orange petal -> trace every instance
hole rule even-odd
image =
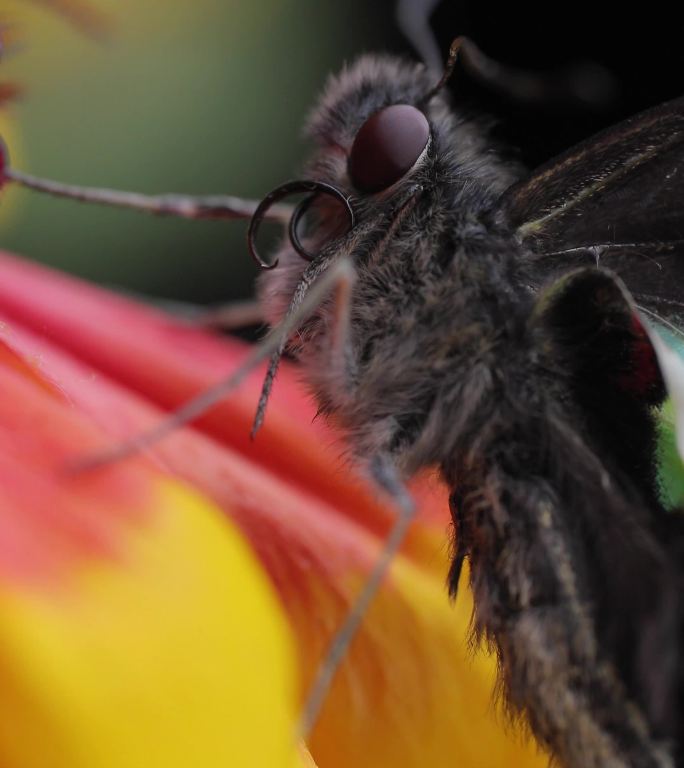
[[[122,768],[145,765],[183,766],[301,766],[292,736],[295,715],[294,662],[290,635],[268,582],[245,544],[226,519],[207,499],[151,467],[142,457],[85,475],[65,472],[64,459],[102,444],[102,436],[45,373],[46,361],[39,367],[3,343],[0,347],[0,560],[0,762],[7,767]]]

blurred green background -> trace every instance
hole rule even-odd
[[[17,168],[70,183],[108,186],[150,193],[232,194],[257,198],[298,173],[307,150],[300,128],[328,74],[362,51],[409,51],[394,22],[395,0],[70,0],[0,0],[0,24],[8,24],[20,50],[0,61],[0,81],[16,81],[26,89],[22,100],[0,109],[0,128]],[[548,2],[495,4],[479,0],[411,0],[417,6],[434,6],[431,22],[444,54],[456,33],[470,35],[491,57],[507,65],[549,74],[579,63],[598,65],[613,78],[616,98],[589,110],[557,102],[533,105],[511,101],[506,94],[474,81],[459,67],[448,85],[460,108],[494,115],[497,137],[520,150],[522,159],[532,167],[607,125],[683,92],[684,26],[667,0],[653,0],[645,13],[595,14],[595,0],[574,1],[560,24],[550,22]],[[0,199],[0,246],[95,280],[152,295],[195,302],[222,302],[251,295],[255,270],[245,250],[245,222],[194,222],[157,218],[41,197],[8,186]],[[111,29],[105,41],[97,41],[79,32],[54,10],[87,3],[104,13]]]
[[[145,192],[226,193],[257,198],[297,173],[307,148],[300,131],[304,119],[327,74],[359,51],[382,48],[386,12],[383,4],[308,0],[91,0],[110,20],[111,29],[105,42],[86,37],[58,15],[31,2],[0,0],[0,22],[10,23],[21,50],[1,61],[0,79],[18,81],[26,91],[21,100],[2,110],[0,126],[16,168],[67,182],[115,187]],[[48,198],[8,186],[0,208],[0,246],[97,281],[154,295],[200,302],[225,301],[250,294],[255,271],[245,249],[245,223],[176,221]]]

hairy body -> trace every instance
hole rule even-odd
[[[388,460],[406,477],[424,466],[437,466],[451,489],[455,537],[449,587],[455,595],[463,561],[467,556],[475,601],[474,634],[492,644],[499,656],[501,688],[512,713],[525,713],[533,730],[563,766],[589,768],[674,766],[679,720],[678,688],[679,568],[676,564],[677,524],[659,504],[653,460],[656,437],[652,408],[663,396],[657,376],[643,383],[634,370],[652,362],[643,352],[643,328],[637,327],[618,290],[596,278],[569,282],[543,300],[534,292],[533,260],[495,205],[519,173],[487,139],[484,125],[451,111],[439,95],[425,108],[431,127],[430,145],[408,175],[385,192],[354,198],[359,223],[345,239],[341,210],[323,198],[317,205],[317,225],[308,241],[314,251],[331,242],[353,261],[356,275],[343,315],[333,296],[301,326],[291,348],[299,356],[320,408],[348,432],[352,449],[361,461]],[[431,83],[423,68],[368,56],[330,83],[309,125],[318,146],[306,177],[353,190],[346,161],[355,135],[365,120],[379,109],[395,103],[415,104]],[[307,266],[288,244],[278,253],[279,268],[262,275],[261,297],[270,322],[280,322]]]

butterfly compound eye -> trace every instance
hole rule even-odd
[[[367,119],[356,135],[350,153],[348,167],[350,177],[355,187],[361,192],[372,193],[386,189],[406,175],[414,165],[426,147],[430,137],[429,124],[424,114],[418,109],[410,105],[401,104],[387,107],[376,112]]]

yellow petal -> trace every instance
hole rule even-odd
[[[4,589],[0,592],[0,764],[14,768],[158,766],[255,766],[288,766],[296,764],[292,742],[293,666],[288,633],[268,585],[240,538],[198,498],[170,484],[159,491],[156,501],[159,512],[152,536],[146,528],[130,531],[125,567],[115,563],[91,563],[81,569],[68,588],[30,593]]]

